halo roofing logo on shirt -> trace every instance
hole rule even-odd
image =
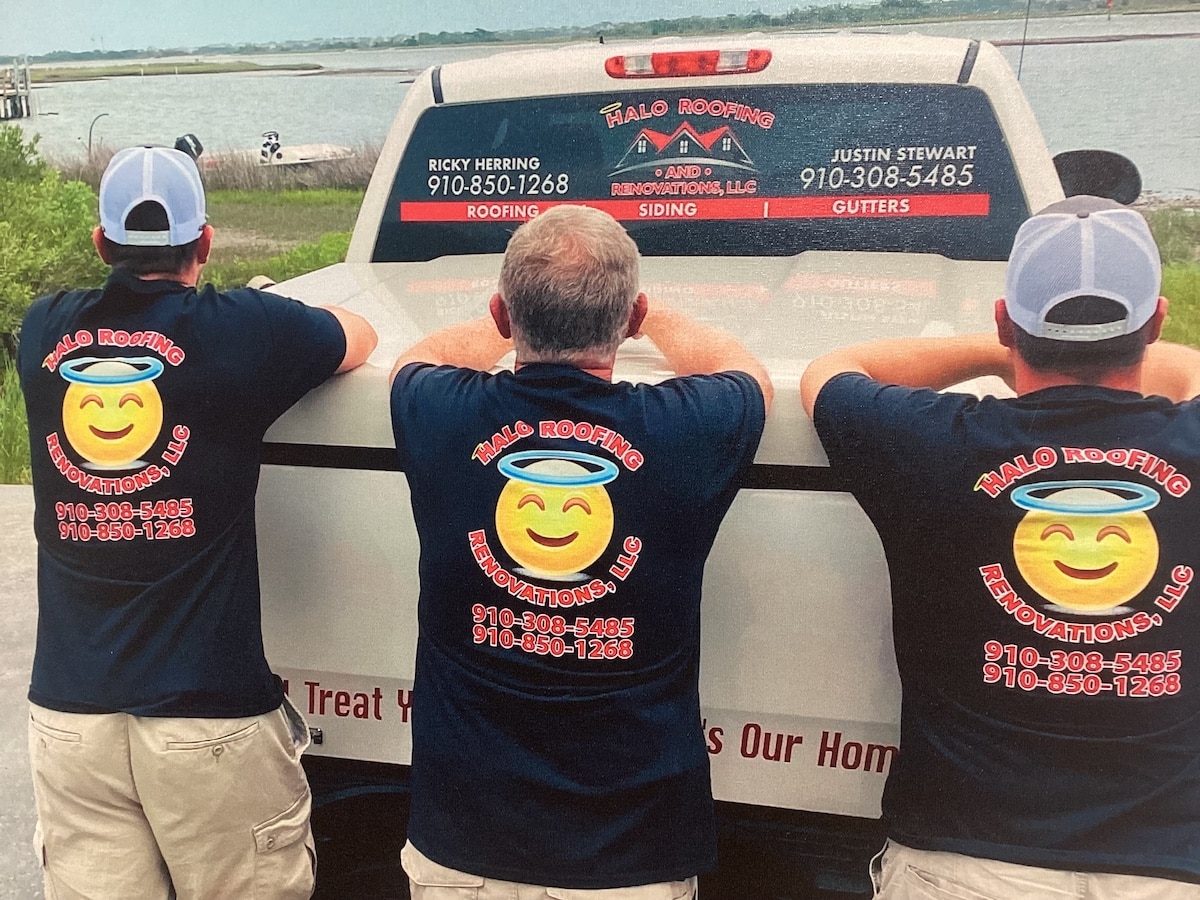
[[[567,419],[545,419],[531,424],[521,420],[506,424],[475,446],[470,459],[484,467],[494,466],[504,482],[498,493],[493,518],[495,532],[505,553],[517,568],[508,570],[489,546],[485,528],[473,528],[467,535],[470,551],[485,576],[512,596],[538,606],[566,607],[590,603],[617,591],[617,584],[630,577],[638,563],[643,547],[640,537],[630,534],[614,543],[615,517],[613,503],[605,487],[623,472],[637,472],[645,462],[644,454],[625,436],[608,426]],[[596,448],[591,452],[554,446],[511,452],[514,445],[530,439],[555,442],[566,440]],[[531,581],[569,583],[569,587],[534,585]],[[585,571],[600,563],[604,571]]]
[[[1119,614],[1132,611],[1122,605],[1138,596],[1152,580],[1159,562],[1159,538],[1145,511],[1157,506],[1161,497],[1155,489],[1128,481],[1079,480],[1043,482],[1014,488],[1010,500],[1027,512],[1014,531],[1013,558],[1024,580],[1058,611],[1079,614]]]
[[[176,424],[164,431],[165,407],[155,380],[186,360],[186,353],[168,337],[156,331],[131,332],[104,328],[64,334],[42,361],[42,368],[68,382],[61,406],[61,431],[52,431],[44,437],[51,463],[67,481],[92,494],[112,496],[138,492],[169,477],[185,454],[192,433],[188,425]],[[71,355],[101,347],[118,348],[119,356]]]
[[[1049,639],[1073,644],[1105,644],[1137,637],[1170,622],[1195,579],[1194,559],[1178,556],[1186,545],[1172,525],[1180,520],[1171,505],[1192,491],[1192,475],[1160,456],[1138,447],[1044,447],[1018,455],[981,474],[973,488],[999,503],[1010,503],[1026,512],[1013,528],[1011,564],[994,558],[977,568],[989,597],[1017,623]],[[1088,476],[1106,468],[1118,477],[1023,482],[1038,473],[1082,464]],[[1029,662],[1027,668],[1025,690],[1033,690],[1040,683]],[[1124,471],[1141,477],[1138,482],[1124,477]],[[1032,659],[1041,659],[1036,650],[1027,647]],[[1169,540],[1163,543],[1159,534],[1163,529]],[[1108,689],[1094,682],[1096,690]]]
[[[120,357],[106,358],[84,357],[63,362],[59,368],[61,376],[71,383],[64,398],[62,412],[63,428],[69,444],[84,458],[90,468],[120,470],[143,467],[146,463],[139,458],[150,449],[158,438],[163,421],[163,408],[161,398],[153,382],[164,370],[164,364],[155,357]]]
[[[584,579],[583,571],[600,557],[608,547],[614,527],[614,514],[611,499],[603,486],[618,477],[618,468],[613,462],[591,454],[571,451],[534,451],[513,453],[501,458],[497,464],[499,471],[509,479],[497,501],[495,521],[498,536],[504,549],[521,566],[520,573],[548,580],[575,581]]]

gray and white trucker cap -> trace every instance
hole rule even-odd
[[[1157,307],[1161,283],[1161,265],[1158,249],[1143,217],[1136,211],[1104,198],[1081,195],[1050,205],[1023,223],[1017,232],[1007,268],[1005,301],[1010,319],[1031,335],[1055,340],[1081,342],[1103,340],[1135,332],[1151,318]],[[1049,312],[1061,302],[1076,297],[1101,297],[1115,301],[1126,309],[1124,318],[1099,324],[1059,324],[1045,321]]]
[[[116,244],[128,246],[182,246],[196,240],[200,235],[206,220],[206,206],[203,186],[194,161],[182,151],[168,148],[147,146],[123,149],[115,154],[106,169],[101,181],[99,193],[100,220],[105,236]],[[158,203],[166,213],[169,231],[137,231],[126,229],[126,219],[132,209],[147,200]]]

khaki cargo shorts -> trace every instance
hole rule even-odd
[[[30,704],[29,744],[38,820],[34,847],[42,863],[47,900],[229,900],[307,900],[314,890],[315,854],[310,828],[311,794],[299,760],[308,743],[307,725],[287,699],[281,708],[261,716],[229,719],[151,718],[120,713],[95,715],[58,712]]]

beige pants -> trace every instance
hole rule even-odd
[[[300,714],[287,701],[282,708],[261,716],[230,719],[141,718],[122,713],[90,715],[57,712],[31,704],[29,743],[38,820],[35,847],[43,864],[46,900],[308,900],[314,889],[315,854],[309,824],[311,797],[299,757],[308,744],[308,731]]]
[[[1144,876],[1068,871],[1020,865],[951,853],[917,850],[889,841],[881,856],[871,865],[876,900],[1200,900],[1200,885]]]
[[[696,895],[696,878],[675,882],[668,882],[613,889],[585,890],[546,887],[516,883],[476,876],[443,866],[429,859],[410,843],[406,843],[401,853],[401,863],[410,880],[410,900],[692,900]]]

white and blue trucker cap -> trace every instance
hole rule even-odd
[[[1023,223],[1015,238],[1007,269],[1005,302],[1010,319],[1031,335],[1055,340],[1081,342],[1104,340],[1138,331],[1156,311],[1161,284],[1161,263],[1158,249],[1144,218],[1138,212],[1104,198],[1081,195],[1050,205]],[[1060,324],[1046,321],[1047,315],[1061,302],[1078,297],[1097,297],[1111,299],[1126,309],[1124,318],[1098,324]]]
[[[181,151],[169,148],[148,146],[123,149],[115,154],[106,169],[100,183],[99,200],[101,226],[106,237],[118,245],[131,246],[181,246],[197,240],[207,219],[204,190],[195,162]],[[158,231],[138,231],[126,229],[126,220],[131,210],[148,200],[159,204],[166,214],[170,230]]]

